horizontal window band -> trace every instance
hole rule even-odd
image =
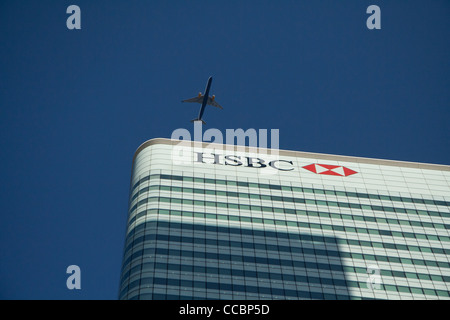
[[[178,236],[159,234],[151,234],[147,235],[139,236],[130,243],[125,250],[126,253],[135,246],[142,244],[149,241],[165,241],[163,242],[182,244],[207,245],[225,248],[234,248],[256,250],[261,250],[273,252],[280,252],[302,254],[308,254],[322,257],[334,257],[339,258],[340,254],[338,250],[325,249],[307,248],[299,246],[286,246],[266,244],[254,242],[245,242],[229,240],[213,240],[196,237]]]
[[[431,228],[436,228],[450,230],[450,224],[435,223],[409,220],[366,216],[353,214],[337,213],[332,213],[308,210],[300,210],[272,207],[242,204],[234,204],[226,203],[229,205],[235,205],[238,209],[260,211],[269,211],[294,214],[304,212],[309,216],[313,216],[344,219],[351,219],[357,221],[361,221],[383,223],[424,227]],[[209,190],[190,188],[173,187],[156,185],[152,187],[154,191],[159,190],[165,190],[161,188],[170,188],[166,191],[170,191],[175,188],[181,188],[180,192],[184,192],[188,191],[194,194],[205,194],[206,191],[217,192],[213,190]],[[294,203],[300,203],[320,205],[326,205],[328,201],[305,199],[295,199]],[[206,205],[207,202],[223,204],[221,202],[217,202],[202,200],[196,200],[184,199],[179,203],[189,202],[189,204],[197,205]],[[226,192],[228,197],[241,197],[246,194],[231,192]],[[273,201],[290,202],[288,201],[281,200],[277,198],[286,198],[287,197],[267,196]],[[139,195],[149,191],[147,186],[135,195]],[[139,201],[131,208],[130,215],[139,205]],[[356,204],[350,204],[353,209],[362,209],[356,207]],[[410,209],[403,209],[407,214]],[[415,209],[415,214],[419,214]],[[166,199],[168,197],[160,197]],[[169,198],[173,200],[177,198]],[[307,203],[312,201],[314,203]],[[229,193],[233,195],[228,195]]]
[[[324,224],[301,222],[281,220],[265,218],[246,217],[242,216],[230,215],[211,214],[195,212],[175,210],[159,209],[159,214],[168,214],[170,210],[172,215],[174,215],[212,219],[217,219],[233,221],[249,222],[253,223],[299,227],[331,230],[338,231],[362,233],[398,237],[420,239],[424,239],[432,241],[441,241],[450,242],[450,236],[424,234],[420,233],[405,232],[349,226],[343,226]],[[150,197],[140,201],[134,210],[150,201],[168,203],[183,203],[187,201],[194,201],[179,198],[157,197]],[[197,206],[216,207],[220,208],[219,204],[223,204],[225,207],[234,209],[230,203],[218,203],[210,201],[203,201],[204,203],[198,203]],[[272,210],[275,208],[270,207],[262,207]],[[285,214],[291,212],[285,209],[284,209]],[[239,208],[239,204],[235,204]],[[294,210],[295,214],[298,210]]]
[[[450,263],[441,261],[426,260],[420,259],[408,258],[394,257],[370,254],[364,254],[345,252],[339,252],[339,258],[348,258],[367,261],[376,261],[394,263],[424,266],[443,268],[450,268]],[[150,254],[155,252],[147,248],[136,252],[123,261],[123,268],[132,260],[146,253]],[[288,266],[292,266],[292,261],[284,259],[279,259],[277,260],[271,260],[271,262],[279,265],[283,264]],[[239,256],[235,257],[235,261],[245,261],[246,258],[249,262],[257,260],[248,257],[244,257],[238,258]],[[164,222],[170,229],[174,228],[182,224],[174,224],[170,227],[171,222]],[[206,252],[198,252],[196,253],[199,258],[204,256],[206,259]],[[262,258],[258,258],[258,262],[259,261],[264,264],[264,263],[268,262]],[[222,257],[225,261],[227,256]],[[177,252],[181,253],[181,250],[177,250]],[[335,271],[340,271],[336,269]],[[124,254],[126,255],[126,251]]]
[[[221,253],[208,253],[206,258],[206,253],[202,251],[195,251],[159,248],[148,248],[138,250],[128,257],[124,262],[124,267],[133,260],[141,259],[145,256],[166,255],[195,259],[203,259],[224,261],[248,263],[258,264],[270,266],[283,266],[318,270],[335,271],[343,272],[343,266],[339,264],[333,264],[309,262],[301,260],[280,259],[255,256],[233,254]]]
[[[157,285],[169,286],[190,287],[202,289],[212,289],[237,292],[260,293],[290,297],[307,298],[314,298],[311,296],[314,292],[300,290],[301,297],[298,290],[277,288],[261,286],[244,285],[209,281],[191,280],[187,280],[171,278],[155,277],[144,277],[129,284],[128,289],[129,291],[138,286],[144,287],[148,286]],[[379,290],[429,295],[446,297],[450,297],[450,292],[445,290],[439,290],[405,286],[395,285],[390,285],[379,283],[380,288],[376,290]],[[346,280],[347,288],[356,288],[367,289],[367,283],[359,281]],[[308,282],[308,278],[310,277],[300,276],[295,281],[312,283],[316,284],[316,282]],[[322,285],[327,285],[323,283],[319,283]],[[349,295],[345,300],[350,298]]]
[[[308,284],[317,284],[338,287],[337,289],[342,289],[340,287],[354,287],[363,289],[367,288],[367,281],[359,281],[339,279],[335,279],[323,277],[315,277],[300,275],[290,275],[265,272],[247,272],[243,269],[242,276],[246,278],[266,279],[278,281],[292,281],[298,283],[298,282]],[[412,292],[419,293],[421,290],[423,295],[423,288],[407,286],[391,285],[390,283],[389,287],[390,291],[407,292]],[[170,265],[165,263],[155,263],[155,269],[160,270],[173,270],[178,266],[174,264]],[[439,290],[439,292],[432,289],[426,294],[449,297],[450,292],[445,290]],[[218,269],[224,269],[223,272],[232,272],[236,270],[219,268]],[[386,289],[381,282],[379,290]],[[209,274],[205,269],[202,273]],[[218,275],[222,274],[219,270]]]
[[[340,295],[338,296],[330,294],[329,295],[318,292],[312,292],[301,290],[286,289],[257,286],[220,283],[196,280],[188,281],[176,279],[157,277],[152,278],[148,277],[149,278],[142,278],[142,283],[132,283],[126,290],[131,290],[134,288],[139,288],[153,287],[153,285],[177,286],[180,287],[180,292],[182,292],[181,288],[192,288],[210,290],[214,290],[247,293],[282,297],[291,297],[307,299],[333,299],[333,296],[338,297],[343,300],[348,300],[352,298],[348,295]],[[151,298],[155,299],[159,297],[162,298],[164,296],[153,293]],[[122,294],[123,295],[127,292],[124,290]],[[196,297],[194,294],[192,297]]]
[[[218,227],[206,226],[202,224],[200,225],[191,225],[190,228],[194,227],[199,231],[204,230],[217,233],[236,234],[241,234],[255,236],[278,238],[306,241],[311,241],[333,243],[337,243],[343,245],[349,245],[365,247],[390,249],[407,251],[450,255],[450,249],[446,249],[434,247],[430,247],[400,244],[385,242],[362,240],[358,240],[329,237],[323,237],[316,235],[299,234],[294,232],[287,233],[278,231],[274,232],[271,231],[253,230],[246,228],[235,228],[222,226]],[[145,228],[147,224],[155,223],[157,222],[152,221],[139,225],[128,234],[125,243],[128,243],[130,238],[134,236],[134,234]],[[156,208],[149,210],[150,214],[158,212]],[[175,227],[178,229],[183,228],[180,226]],[[172,210],[165,214],[171,214]]]
[[[243,248],[258,248],[259,250],[263,250],[279,252],[303,254],[308,254],[320,256],[340,257],[339,251],[317,249],[274,245],[267,245],[258,243],[231,241],[229,241],[222,241],[222,244],[217,244],[218,247]],[[199,244],[202,240],[204,245],[208,245],[204,238],[172,236],[172,235],[151,234],[151,235],[140,236],[131,243],[125,251],[126,252],[136,245],[143,244],[144,242],[159,241],[166,241],[169,243],[179,243]],[[450,276],[445,276],[429,274],[387,270],[380,270],[382,276],[387,276],[399,278],[417,279],[444,282],[450,282]],[[345,273],[350,272],[367,274],[367,269],[360,267],[350,267],[344,266],[343,270]],[[216,273],[223,274],[223,272],[215,270],[216,268],[207,267],[207,273]],[[190,267],[194,273],[197,267],[200,269],[205,267],[190,266],[186,266],[186,268]],[[176,266],[180,267],[180,265],[175,265],[168,269],[177,271]],[[142,269],[136,268],[137,272]],[[126,274],[124,274],[123,276],[125,281]]]
[[[237,277],[241,277],[257,279],[264,279],[278,281],[282,281],[301,282],[319,284],[330,285],[342,287],[348,287],[346,279],[335,279],[327,277],[319,277],[291,274],[271,272],[267,272],[248,270],[243,270],[220,267],[199,267],[185,264],[163,263],[156,262],[149,271],[143,269],[142,272],[153,272],[153,269],[165,271],[169,272],[174,271],[202,274],[209,275]],[[127,281],[128,275],[124,275],[122,281],[123,283]]]
[[[233,180],[214,179],[208,178],[162,174],[154,174],[145,176],[133,185],[130,196],[138,186],[142,183],[152,179],[181,181],[194,182],[209,184],[230,185],[235,186],[274,190],[283,190],[287,191],[331,195],[367,199],[386,200],[398,202],[411,203],[426,204],[450,207],[450,201],[424,199],[405,197],[385,195],[372,194],[357,192],[352,192],[324,189],[317,189],[298,186],[291,186],[271,184],[246,182]]]

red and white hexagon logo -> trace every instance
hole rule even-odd
[[[332,165],[320,164],[312,164],[301,167],[317,174],[332,175],[339,176],[343,176],[343,177],[352,175],[358,173],[355,171],[350,169],[343,166]]]

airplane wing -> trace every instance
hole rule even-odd
[[[210,97],[209,96],[207,103],[207,104],[218,108],[223,109],[223,107],[221,106],[214,100]]]
[[[181,101],[183,102],[187,102],[198,103],[202,103],[203,101],[203,96],[198,96],[196,97],[184,100]]]

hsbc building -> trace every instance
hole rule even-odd
[[[254,299],[450,299],[450,166],[342,156],[283,150],[274,150],[153,138],[141,145],[133,157],[128,215],[119,292],[119,299]]]

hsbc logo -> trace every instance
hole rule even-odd
[[[343,176],[343,177],[352,175],[357,173],[357,172],[351,169],[347,168],[343,166],[332,165],[322,164],[312,164],[301,167],[317,174],[328,175]]]
[[[294,170],[293,163],[292,161],[282,160],[277,160],[267,161],[261,158],[257,157],[244,157],[233,155],[221,155],[212,153],[210,154],[206,154],[202,152],[195,152],[196,156],[195,162],[200,163],[207,163],[219,165],[236,166],[242,166],[256,168],[261,168],[270,167],[277,170],[284,171],[289,171]]]
[[[249,129],[245,132],[241,129],[234,130],[230,129],[226,129],[226,144],[222,145],[223,139],[223,135],[220,130],[212,128],[203,133],[202,125],[202,121],[194,121],[194,141],[190,141],[191,135],[187,129],[178,128],[172,134],[171,139],[180,141],[174,147],[172,151],[172,160],[174,164],[180,165],[196,163],[205,164],[212,164],[222,166],[246,167],[265,170],[257,170],[262,174],[274,174],[280,171],[292,171],[298,169],[304,169],[316,174],[328,175],[344,177],[358,173],[349,168],[343,166],[315,163],[301,167],[295,165],[293,161],[279,159],[278,147],[279,143],[279,129],[271,129],[271,148],[267,149],[267,129],[259,129],[259,139],[255,129]],[[237,138],[237,145],[246,146],[246,138],[248,138],[250,152],[256,156],[240,156],[226,153],[234,151],[226,149],[234,146]],[[266,154],[268,158],[256,151],[256,148],[261,148],[271,151]],[[222,149],[222,154],[211,152],[203,152],[210,148],[213,150],[218,150]],[[205,148],[204,143],[212,141],[210,147]],[[194,159],[192,159],[192,148],[202,151],[200,152],[194,151]],[[253,153],[250,149],[254,148]]]
[[[244,157],[233,155],[221,155],[213,153],[195,152],[194,162],[199,163],[232,166],[239,166],[255,168],[264,168],[269,167],[281,171],[291,171],[295,169],[294,161],[282,160],[279,159],[268,161],[258,157]],[[357,172],[344,166],[321,164],[311,164],[301,167],[304,169],[317,174],[339,176],[344,177],[356,174]]]

